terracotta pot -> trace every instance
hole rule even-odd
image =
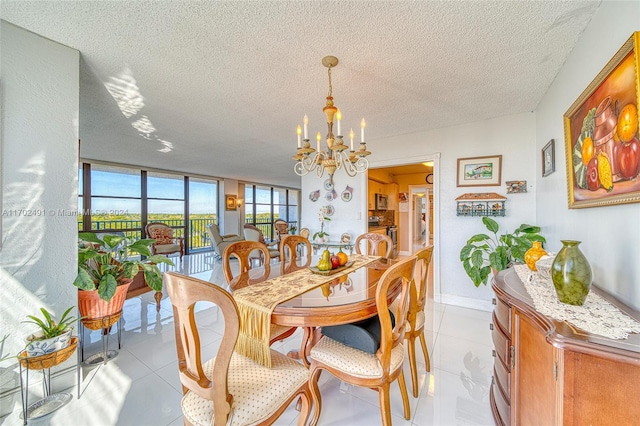
[[[121,312],[126,296],[129,287],[132,281],[131,279],[125,279],[116,287],[116,291],[111,300],[107,302],[100,298],[97,290],[85,291],[87,290],[78,290],[78,308],[81,316],[86,318],[81,320],[86,327],[92,320],[106,317],[115,316],[114,314]]]

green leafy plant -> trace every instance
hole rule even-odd
[[[501,271],[515,262],[524,262],[524,255],[528,249],[532,247],[532,241],[546,242],[545,238],[539,234],[540,227],[526,224],[522,224],[512,233],[498,235],[499,229],[498,223],[489,217],[483,217],[482,222],[493,235],[477,234],[468,239],[467,244],[460,250],[460,258],[466,272],[477,288],[481,283],[487,285],[488,277],[492,270]]]
[[[155,291],[162,291],[162,274],[157,265],[161,263],[175,265],[172,261],[165,256],[159,255],[151,255],[150,246],[156,241],[152,239],[129,240],[122,236],[110,234],[103,235],[101,240],[95,233],[79,233],[80,244],[78,251],[78,274],[73,284],[81,290],[97,290],[101,299],[109,302],[114,294],[118,285],[123,284],[123,279],[132,279],[139,271],[143,271],[145,283]],[[149,257],[145,260],[133,259],[129,257],[136,254]]]
[[[329,234],[321,230],[313,234],[312,239],[327,237],[329,236]]]
[[[27,340],[31,341],[36,340],[43,340],[59,336],[67,332],[68,329],[73,328],[73,325],[78,319],[69,315],[71,311],[74,307],[72,306],[67,309],[62,315],[62,316],[58,322],[56,322],[52,315],[44,307],[40,309],[43,315],[44,320],[32,315],[26,315],[31,320],[24,321],[22,322],[36,324],[42,330],[42,335],[31,335]]]

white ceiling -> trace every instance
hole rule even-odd
[[[81,51],[80,113],[81,155],[85,158],[294,187],[300,187],[300,179],[294,174],[292,159],[296,143],[295,129],[305,113],[310,117],[309,134],[327,131],[322,109],[327,91],[327,73],[320,60],[327,55],[337,56],[341,63],[332,71],[334,99],[343,114],[342,129],[357,128],[361,117],[367,119],[366,138],[375,162],[376,142],[383,138],[534,110],[601,1],[303,1],[241,1],[219,2],[167,1],[62,1],[34,2],[1,0],[1,18]]]

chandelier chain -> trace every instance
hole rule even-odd
[[[332,67],[328,67],[328,82],[329,84],[328,97],[332,97],[332,88],[331,71]]]

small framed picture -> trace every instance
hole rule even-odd
[[[555,171],[555,143],[552,138],[542,149],[542,178],[547,176]]]
[[[225,195],[226,202],[225,203],[225,209],[228,210],[237,210],[238,205],[237,200],[237,196],[235,195]]]
[[[469,158],[457,158],[457,187],[470,186],[501,186],[501,167],[502,155],[489,156]]]
[[[526,193],[527,191],[527,185],[526,181],[506,181],[507,193]]]

